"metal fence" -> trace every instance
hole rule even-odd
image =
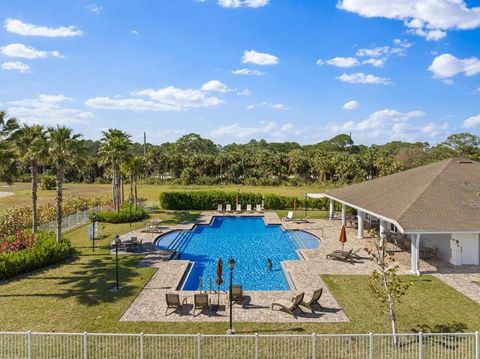
[[[103,206],[99,206],[88,209],[84,211],[78,212],[72,215],[68,216],[62,218],[62,232],[67,231],[75,227],[89,222],[89,215],[94,212],[104,210],[108,208]],[[57,226],[57,221],[55,220],[39,226],[39,229],[44,230],[56,230]]]
[[[131,334],[62,333],[5,332],[0,334],[0,359],[111,359],[115,358],[124,359],[187,358],[230,359],[259,358],[278,359],[283,358],[302,359],[358,359],[362,358],[415,359],[435,358],[480,359],[479,333],[423,333],[399,334],[395,337],[390,334],[326,334],[294,335],[262,335],[256,334],[214,335],[198,334],[186,335]]]

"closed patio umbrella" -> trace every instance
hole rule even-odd
[[[219,304],[220,294],[220,287],[223,283],[222,275],[223,269],[223,263],[221,257],[219,257],[217,264],[216,279],[216,283],[218,287],[218,302]]]
[[[344,245],[347,241],[346,229],[345,225],[342,225],[340,233],[339,240],[342,244],[342,250],[344,249]]]

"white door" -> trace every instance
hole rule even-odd
[[[458,233],[452,235],[452,241],[451,245],[452,253],[451,263],[457,265],[479,265],[479,243],[478,234],[462,234]]]

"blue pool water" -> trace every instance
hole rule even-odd
[[[212,289],[218,288],[215,283],[217,263],[219,256],[223,261],[223,282],[222,289],[227,290],[229,277],[228,260],[231,256],[235,259],[234,284],[241,284],[245,290],[288,290],[289,286],[281,266],[282,261],[299,259],[296,250],[300,248],[314,248],[318,246],[318,241],[315,237],[308,233],[300,231],[289,232],[284,230],[282,226],[276,225],[265,225],[263,217],[214,217],[211,225],[196,225],[192,231],[185,232],[181,231],[171,232],[159,238],[156,242],[157,247],[163,249],[167,248],[177,250],[180,254],[179,259],[188,260],[194,263],[187,277],[183,283],[183,290],[200,290],[200,276],[203,283],[203,289],[208,289],[211,282]],[[266,264],[269,257],[273,263],[273,270],[269,271]]]

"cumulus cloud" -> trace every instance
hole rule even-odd
[[[358,108],[359,106],[359,105],[358,101],[354,100],[353,100],[346,102],[342,107],[343,109],[348,110],[353,110]]]
[[[232,74],[237,75],[251,75],[260,76],[264,74],[265,73],[258,70],[254,70],[245,68],[242,69],[234,70],[233,69]]]
[[[439,79],[449,79],[455,76],[460,73],[462,73],[466,76],[472,76],[480,73],[480,59],[475,57],[464,59],[459,59],[453,55],[447,53],[437,56],[429,67],[428,70],[433,73],[433,77]]]
[[[122,98],[100,97],[96,97],[85,100],[85,105],[92,108],[102,109],[117,110],[144,111],[177,111],[181,109],[175,106],[167,105],[154,101],[137,98]]]
[[[95,4],[88,4],[85,8],[92,13],[96,15],[100,14],[103,9],[103,7],[99,5]]]
[[[480,126],[480,115],[476,115],[469,118],[464,121],[463,122],[463,126],[467,128],[473,128],[479,126]]]
[[[225,93],[231,91],[228,87],[228,86],[217,80],[211,80],[203,85],[201,89],[203,90],[201,91],[212,92],[218,92]]]
[[[256,8],[260,7],[265,6],[269,3],[269,0],[218,0],[218,4],[223,7],[228,8],[232,8],[247,7]]]
[[[57,51],[45,51],[36,49],[33,47],[18,43],[15,43],[0,47],[0,52],[4,55],[10,57],[25,58],[29,59],[44,58],[48,56],[59,57],[64,57]]]
[[[266,53],[264,53],[258,52],[254,50],[246,50],[248,51],[244,51],[244,54],[242,58],[242,62],[245,63],[250,63],[258,65],[273,65],[278,64],[279,60],[277,56]]]
[[[251,94],[250,90],[249,89],[245,89],[241,91],[236,92],[238,93],[235,93],[239,96],[250,96]]]
[[[354,84],[378,84],[387,85],[391,83],[389,78],[374,76],[376,75],[361,73],[356,73],[348,74],[344,73],[336,78],[336,79],[343,82]]]
[[[276,122],[266,122],[262,121],[256,126],[242,126],[237,123],[221,127],[220,127],[209,134],[213,137],[227,137],[237,139],[250,139],[254,138],[258,139],[279,140],[287,138],[291,138],[292,135],[298,135],[304,132],[302,129],[297,129],[290,123],[281,124]]]
[[[361,63],[355,58],[351,57],[335,57],[326,61],[320,60],[317,61],[317,65],[321,65],[326,64],[334,66],[343,68],[347,68],[357,66]]]
[[[17,19],[8,18],[5,22],[4,26],[5,30],[9,32],[14,33],[25,36],[32,36],[55,37],[68,37],[79,36],[83,34],[83,32],[74,26],[69,26],[67,27],[63,26],[54,28],[29,24]]]
[[[2,69],[7,70],[13,70],[23,73],[29,72],[30,68],[30,66],[29,65],[19,61],[14,61],[16,62],[6,62],[1,64]]]
[[[52,95],[42,94],[35,98],[13,101],[9,102],[7,110],[12,116],[20,118],[23,122],[30,123],[39,123],[60,124],[83,123],[89,122],[89,119],[95,117],[93,113],[63,106],[67,103],[72,102],[73,99],[64,95]]]
[[[261,103],[255,105],[251,105],[247,106],[248,111],[249,110],[252,110],[259,107],[268,107],[277,110],[288,110],[291,108],[281,103],[263,102]]]
[[[380,0],[339,0],[337,4],[338,8],[355,13],[366,18],[381,17],[391,19],[402,20],[410,32],[426,38],[428,41],[437,41],[445,37],[448,30],[461,30],[474,29],[480,27],[480,7],[473,7],[469,8],[464,0],[392,0],[388,1]]]
[[[385,59],[379,58],[372,58],[362,61],[363,64],[367,64],[371,65],[375,67],[383,67],[385,63]]]

